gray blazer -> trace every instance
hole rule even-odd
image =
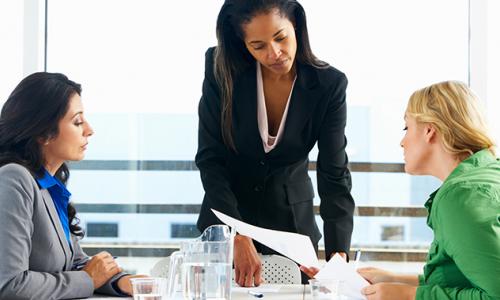
[[[90,297],[94,292],[93,281],[86,272],[73,270],[73,266],[88,257],[80,247],[78,239],[72,235],[72,249],[69,247],[54,204],[48,190],[39,188],[34,178],[26,168],[17,164],[8,164],[0,168],[0,299],[65,299]],[[111,285],[115,281],[125,274],[121,273],[115,276],[106,284],[95,292],[113,295],[118,295]]]

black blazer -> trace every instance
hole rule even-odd
[[[346,93],[347,79],[343,73],[332,67],[321,69],[297,63],[297,77],[290,101],[287,118],[282,139],[272,151],[265,153],[258,128],[257,114],[256,65],[252,64],[234,80],[233,98],[233,136],[237,152],[229,150],[223,143],[221,128],[221,106],[220,91],[214,77],[214,47],[206,51],[205,74],[199,108],[199,125],[198,148],[195,160],[200,172],[205,193],[197,225],[201,231],[207,227],[220,222],[209,208],[213,208],[230,216],[260,227],[304,234],[310,237],[315,246],[322,237],[314,220],[313,203],[314,191],[308,172],[308,154],[317,141],[319,152],[317,163],[318,192],[321,199],[320,214],[324,221],[325,244],[327,258],[333,252],[349,250],[353,224],[354,201],[350,193],[351,177],[347,167],[348,159],[345,151],[346,143],[344,132],[346,121]]]

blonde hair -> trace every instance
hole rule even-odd
[[[413,93],[409,100],[406,112],[409,116],[415,118],[418,123],[429,123],[435,126],[437,131],[441,134],[443,143],[446,150],[450,153],[455,154],[458,158],[463,159],[483,149],[488,149],[495,156],[493,139],[489,135],[478,97],[472,91],[466,84],[458,81],[445,81],[428,86]]]

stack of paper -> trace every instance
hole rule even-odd
[[[334,279],[338,280],[342,282],[342,294],[346,296],[350,299],[366,299],[361,293],[361,289],[369,285],[369,282],[364,279],[356,270],[353,264],[348,264],[339,254],[335,254],[323,268],[316,274],[315,278],[320,279]]]

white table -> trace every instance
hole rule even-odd
[[[260,299],[265,300],[305,300],[306,296],[305,294],[310,292],[308,288],[304,285],[281,285],[279,292],[274,292],[264,293],[264,297]],[[234,291],[231,298],[233,300],[255,300],[259,299],[249,294],[245,292],[239,291]],[[100,300],[117,300],[134,299],[130,297],[126,298],[120,297],[114,297],[99,295],[95,295],[89,299]],[[175,298],[181,300],[182,300],[182,294]]]

